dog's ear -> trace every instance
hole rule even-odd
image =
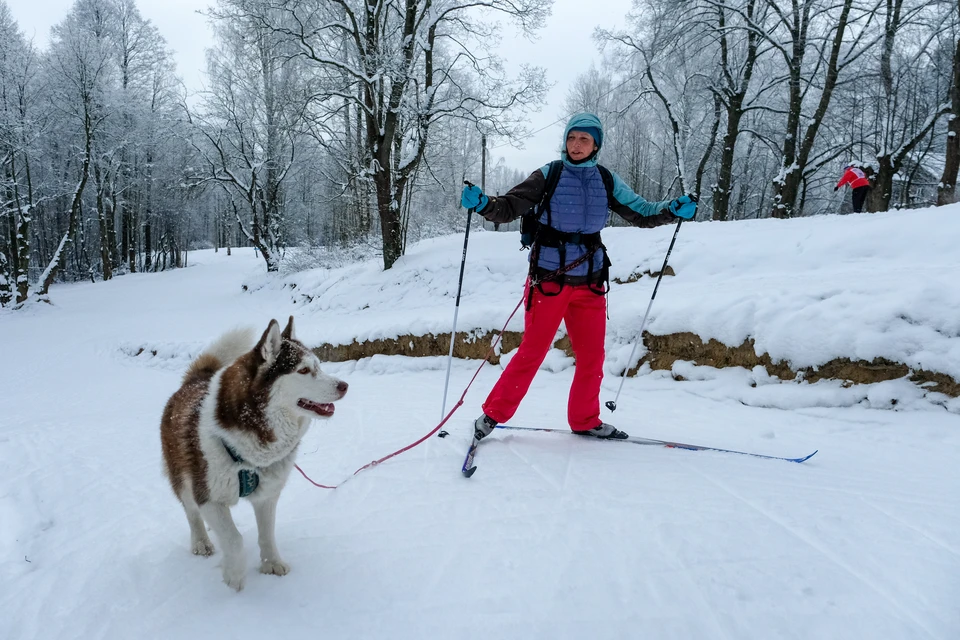
[[[266,362],[273,362],[279,354],[281,343],[281,335],[279,325],[276,320],[272,319],[254,350]]]
[[[297,340],[294,329],[294,317],[291,315],[289,318],[288,323],[282,333],[282,337],[287,340]]]

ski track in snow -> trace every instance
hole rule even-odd
[[[257,327],[297,311],[283,291],[240,292],[239,283],[260,265],[250,252],[234,250],[234,257],[192,253],[196,267],[161,274],[124,276],[111,282],[54,287],[54,306],[0,314],[1,351],[20,366],[0,369],[4,411],[0,412],[0,461],[8,473],[0,495],[0,638],[17,640],[233,637],[416,638],[860,638],[952,640],[960,636],[960,487],[956,463],[960,447],[960,416],[918,402],[904,411],[879,411],[858,403],[845,407],[817,406],[818,385],[792,388],[805,405],[792,411],[744,404],[746,373],[701,371],[703,378],[682,383],[658,373],[627,380],[611,421],[633,435],[780,455],[819,454],[803,465],[726,454],[598,442],[549,433],[496,432],[479,445],[476,476],[466,481],[459,472],[473,420],[500,370],[486,366],[448,426],[449,433],[353,477],[354,469],[416,440],[436,425],[446,367],[436,359],[378,358],[324,367],[352,385],[331,421],[316,421],[300,446],[298,463],[314,480],[328,485],[349,480],[334,492],[312,487],[294,471],[278,509],[277,541],[293,572],[283,578],[259,575],[254,517],[245,503],[233,510],[248,560],[247,587],[237,595],[220,582],[221,546],[210,559],[190,555],[187,522],[162,473],[158,427],[163,404],[178,385],[185,365],[210,339],[239,324]],[[554,373],[541,370],[512,425],[563,427],[571,368]],[[456,361],[451,375],[450,398],[458,398],[478,364]],[[303,321],[313,336],[322,334],[322,313]],[[620,379],[607,375],[601,397],[612,397]],[[133,355],[143,345],[159,353]]]
[[[693,465],[687,464],[686,466],[749,507],[753,509],[781,527],[791,535],[816,551],[861,582],[867,588],[875,592],[888,602],[890,606],[898,611],[925,632],[928,637],[935,637],[922,621],[910,612],[902,608],[895,598],[884,589],[878,587],[835,553],[804,532],[785,522],[781,518],[759,505],[755,501],[745,497],[722,482],[698,469]]]
[[[921,535],[926,539],[934,543],[952,555],[960,557],[960,552],[949,544],[945,542],[938,536],[932,534],[924,529],[913,524],[907,521],[870,501],[863,499],[863,503],[894,521],[900,525],[910,529]]]

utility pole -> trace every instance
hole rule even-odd
[[[481,190],[485,192],[486,160],[486,136],[484,133],[481,138],[482,154],[481,177]]]
[[[482,152],[481,175],[481,190],[486,192],[485,182],[486,172],[487,147],[486,144],[486,135],[482,133],[481,140]],[[500,224],[498,223],[493,223],[494,230],[498,232]]]

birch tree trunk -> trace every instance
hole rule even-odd
[[[92,124],[88,118],[85,127],[85,147],[81,165],[80,178],[71,199],[67,229],[62,237],[58,246],[40,277],[37,294],[42,297],[46,297],[58,271],[66,257],[66,251],[69,245],[73,240],[77,232],[83,193],[89,176],[92,136]]]

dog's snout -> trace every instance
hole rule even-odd
[[[344,381],[339,381],[337,385],[337,391],[341,394],[341,398],[347,392],[348,388],[348,384]]]

